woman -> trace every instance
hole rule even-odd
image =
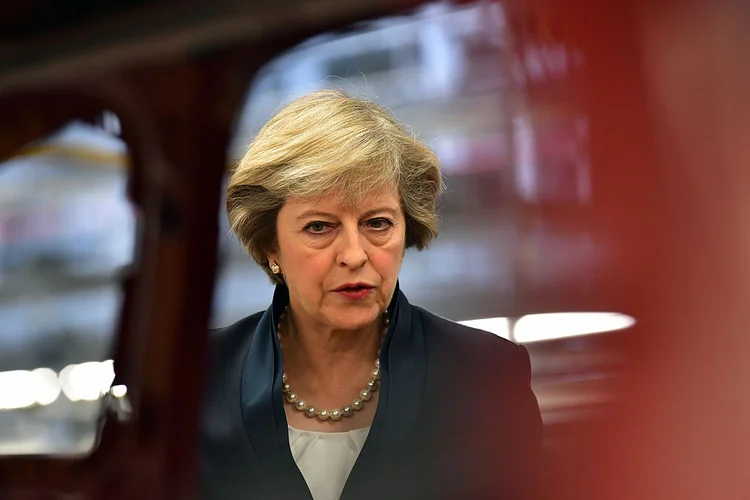
[[[205,499],[316,499],[414,499],[519,498],[529,496],[540,446],[541,422],[538,406],[530,387],[530,365],[526,349],[491,334],[462,326],[409,304],[398,288],[398,276],[406,248],[424,249],[437,234],[437,201],[443,185],[436,155],[410,135],[381,107],[336,91],[318,91],[285,106],[260,132],[229,180],[227,206],[231,227],[252,258],[266,271],[276,288],[270,307],[214,334],[203,440],[203,484]],[[471,262],[444,263],[471,267]]]

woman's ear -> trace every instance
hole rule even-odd
[[[273,274],[282,274],[281,264],[279,263],[278,254],[275,252],[268,254],[268,264]]]

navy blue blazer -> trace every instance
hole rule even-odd
[[[381,391],[371,430],[343,490],[341,499],[516,499],[532,497],[538,482],[542,427],[538,404],[530,386],[530,362],[526,349],[494,335],[451,322],[413,305],[397,288],[389,308],[390,322],[381,353]],[[211,344],[211,360],[202,429],[200,454],[202,498],[213,500],[238,499],[312,499],[311,494],[291,455],[282,391],[282,356],[276,333],[279,316],[289,301],[288,288],[278,285],[270,308],[213,333]]]

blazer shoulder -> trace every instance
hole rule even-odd
[[[258,324],[264,312],[262,311],[241,319],[230,325],[210,330],[209,335],[209,341],[211,353],[215,356],[228,351],[235,352],[242,345],[251,339]]]
[[[443,340],[452,344],[457,344],[464,348],[484,352],[490,351],[494,355],[498,354],[513,355],[525,354],[526,348],[507,339],[486,331],[461,324],[438,315],[419,307],[414,306],[423,324],[423,327],[429,336],[438,336]]]
[[[211,330],[210,335],[208,357],[209,362],[206,380],[206,389],[203,412],[203,433],[206,440],[204,444],[215,443],[234,435],[242,435],[243,424],[237,409],[240,395],[241,374],[245,358],[250,348],[256,327],[263,313],[257,313],[242,319],[228,326]]]
[[[416,308],[425,332],[428,354],[434,360],[440,360],[450,366],[462,366],[464,370],[474,373],[491,374],[505,381],[512,381],[525,387],[530,384],[531,372],[531,360],[526,347],[492,333],[457,323],[420,308]]]

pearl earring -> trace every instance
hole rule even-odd
[[[275,263],[274,263],[270,266],[273,273],[274,274],[279,274],[280,272],[280,267]]]

